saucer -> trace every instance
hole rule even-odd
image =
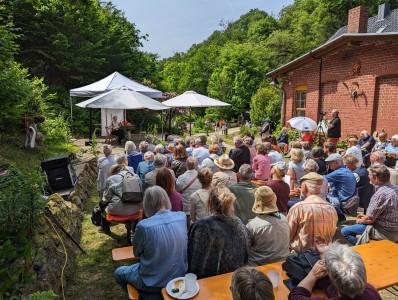
[[[185,278],[183,277],[179,277],[172,280],[167,284],[166,288],[166,292],[172,297],[176,299],[189,299],[195,296],[199,291],[199,285],[197,281],[195,287],[195,288],[193,291],[189,292],[185,292],[181,294],[181,292],[184,288],[185,290]],[[180,285],[179,292],[172,293],[172,289],[176,288],[175,287],[175,282],[181,280],[183,281],[183,284]]]

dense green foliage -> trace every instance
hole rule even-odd
[[[37,170],[33,170],[29,173],[23,174],[13,167],[8,169],[7,174],[0,177],[0,246],[0,299],[6,296],[15,295],[21,286],[29,280],[29,271],[32,266],[32,261],[34,257],[34,251],[31,246],[29,239],[34,229],[38,215],[44,206],[44,201],[39,197],[43,192],[43,175]],[[1,166],[3,172],[5,166]]]
[[[346,24],[348,10],[359,5],[369,5],[371,15],[376,15],[378,5],[386,2],[397,8],[397,0],[295,0],[293,4],[284,8],[277,17],[256,9],[252,10],[234,22],[220,21],[221,28],[212,34],[202,43],[194,45],[185,53],[176,53],[173,57],[157,62],[157,55],[139,51],[140,41],[146,37],[115,8],[112,3],[95,0],[0,0],[0,144],[2,148],[0,163],[17,162],[18,168],[7,181],[1,182],[0,209],[0,299],[12,290],[16,293],[19,287],[28,279],[26,272],[29,268],[33,253],[28,235],[34,228],[35,216],[41,208],[40,196],[42,178],[34,172],[27,170],[38,164],[38,157],[64,150],[73,134],[87,133],[88,110],[74,107],[74,117],[71,125],[69,106],[69,89],[92,83],[116,71],[153,87],[180,94],[190,89],[233,104],[226,108],[193,109],[195,128],[203,127],[206,118],[213,122],[218,119],[237,121],[239,115],[249,116],[254,126],[251,130],[255,132],[262,118],[269,117],[275,125],[279,123],[281,94],[277,88],[270,86],[265,74],[327,41],[339,27]],[[35,149],[22,150],[15,155],[16,149],[20,147],[24,132],[24,121],[29,123],[40,119],[45,121],[38,126],[44,134],[44,144]],[[129,112],[129,119],[133,119],[138,130],[155,131],[163,126],[152,112]],[[189,121],[188,110],[175,109],[171,115],[175,122],[173,132],[180,133],[179,124]],[[99,112],[94,112],[94,122],[99,121]],[[74,104],[82,99],[72,99]]]
[[[176,53],[173,57],[163,60],[160,64],[162,78],[161,87],[166,90],[173,91],[179,94],[189,90],[194,90],[227,102],[232,104],[231,109],[208,109],[205,115],[213,120],[219,119],[236,120],[240,114],[250,111],[251,121],[258,126],[262,118],[267,117],[271,119],[274,124],[279,124],[281,96],[280,91],[274,88],[268,88],[268,79],[264,77],[267,72],[280,66],[324,43],[342,26],[346,25],[348,10],[359,5],[367,5],[370,9],[370,16],[377,14],[378,4],[389,3],[396,9],[397,1],[373,0],[340,0],[336,1],[324,0],[297,0],[292,4],[282,9],[277,18],[257,9],[252,10],[234,22],[220,22],[221,29],[216,31],[203,43],[194,45],[185,53]],[[198,115],[202,114],[197,110]]]

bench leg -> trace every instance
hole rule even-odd
[[[131,222],[133,221],[127,221],[126,225],[127,231],[127,242],[129,246],[132,245],[131,232]]]

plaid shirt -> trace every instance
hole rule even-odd
[[[290,228],[290,248],[298,253],[302,252],[312,247],[315,247],[315,239],[317,236],[321,236],[325,238],[327,243],[331,242],[336,230],[336,224],[338,219],[336,211],[334,207],[330,203],[315,195],[311,195],[303,201],[292,206],[287,216]]]
[[[379,225],[390,228],[398,228],[398,187],[389,182],[376,187],[376,190],[370,201],[366,214],[371,217],[376,218],[375,225]]]

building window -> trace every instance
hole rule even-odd
[[[301,87],[296,87],[295,107],[295,116],[305,116],[306,106],[306,87],[304,86],[299,86]]]

